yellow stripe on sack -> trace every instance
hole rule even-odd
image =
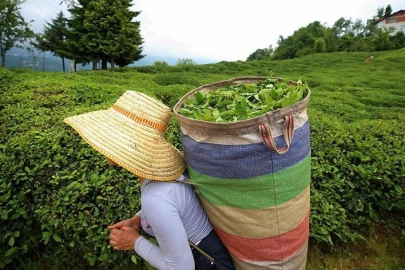
[[[296,197],[280,205],[272,207],[257,209],[243,209],[225,206],[216,206],[211,204],[200,195],[200,199],[206,212],[214,226],[229,234],[237,235],[243,237],[257,239],[272,237],[289,232],[301,223],[307,214],[310,208],[310,187],[308,184],[307,188]]]

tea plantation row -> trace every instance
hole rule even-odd
[[[105,71],[84,71],[74,74],[40,72],[0,69],[0,229],[0,268],[10,265],[18,265],[19,260],[49,254],[63,258],[82,257],[83,269],[92,266],[105,269],[117,269],[134,261],[140,266],[145,263],[132,252],[115,252],[108,244],[108,225],[134,214],[139,208],[139,184],[136,178],[122,169],[108,167],[105,158],[93,150],[67,125],[62,122],[63,118],[88,111],[107,108],[126,90],[137,90],[156,97],[171,107],[188,91],[200,85],[241,76],[268,75],[271,70],[273,76],[294,80],[301,79],[310,86],[312,94],[308,111],[311,124],[312,171],[311,188],[311,240],[336,245],[361,237],[362,229],[376,222],[405,229],[405,144],[403,126],[405,122],[405,76],[403,68],[405,49],[396,51],[373,53],[375,60],[365,63],[368,53],[337,53],[312,55],[298,59],[281,61],[223,62],[208,65],[164,67],[151,66],[125,69],[114,73]],[[178,122],[173,118],[165,137],[177,147],[181,148]]]

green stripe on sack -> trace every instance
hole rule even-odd
[[[245,179],[226,179],[213,177],[198,173],[190,168],[188,168],[192,182],[194,183],[200,195],[211,204],[222,206],[227,206],[245,209],[256,209],[275,206],[282,204],[298,196],[310,183],[311,163],[311,155],[309,154],[305,159],[293,166],[278,172],[257,177]]]

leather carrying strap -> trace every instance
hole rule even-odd
[[[276,145],[274,140],[271,134],[270,126],[268,123],[259,125],[259,130],[263,143],[272,150],[278,153],[279,154],[284,154],[288,151],[293,138],[294,132],[294,125],[295,119],[293,114],[290,114],[284,117],[284,137],[286,145],[285,147],[279,149]]]

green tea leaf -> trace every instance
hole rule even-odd
[[[195,100],[200,104],[204,102],[204,96],[201,92],[197,91],[195,96]]]
[[[12,246],[10,247],[14,246],[15,240],[14,236],[12,236],[9,240],[8,244],[10,245],[8,246]]]
[[[53,239],[57,242],[62,242],[62,240],[56,233],[54,234],[53,235]]]
[[[18,247],[13,247],[9,249],[4,253],[4,257],[10,257],[14,255],[18,250]]]

